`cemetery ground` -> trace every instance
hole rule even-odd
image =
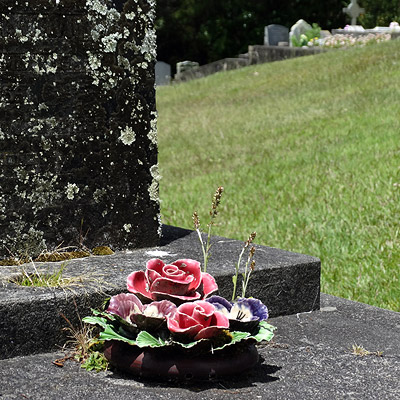
[[[193,208],[199,211],[201,220],[206,224],[207,216],[202,210],[207,210],[209,200],[205,194],[212,193],[217,184],[226,187],[218,222],[213,233],[245,241],[250,231],[257,230],[257,243],[320,257],[322,264],[321,291],[327,293],[400,312],[399,264],[400,260],[400,126],[398,102],[400,91],[400,41],[393,41],[363,48],[332,51],[319,55],[254,66],[214,75],[186,83],[157,89],[160,173],[163,177],[160,186],[163,223],[190,228]]]

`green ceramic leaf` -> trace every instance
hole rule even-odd
[[[232,341],[230,344],[236,343],[246,338],[250,337],[250,333],[249,332],[233,331],[234,332],[230,332],[232,336]]]
[[[102,327],[102,328],[106,328],[108,325],[107,319],[102,317],[98,317],[88,316],[89,317],[84,317],[82,320],[83,322],[94,325],[98,325]]]
[[[269,341],[273,338],[274,334],[273,332],[276,328],[265,321],[261,321],[259,324],[260,328],[258,333],[254,336],[253,337],[259,342],[263,340]]]
[[[173,341],[172,343],[188,349],[189,348],[191,348],[197,345],[201,342],[203,342],[208,339],[200,339],[200,340],[188,343],[184,343],[178,342]]]
[[[162,347],[167,345],[167,343],[160,338],[157,338],[152,335],[146,331],[141,331],[137,336],[136,341],[136,345],[139,347],[152,347],[150,348],[158,347]]]
[[[115,331],[111,325],[107,325],[104,330],[104,331],[100,333],[99,338],[99,340],[117,340],[122,341],[128,343],[132,345],[136,345],[136,341],[121,335]]]
[[[213,348],[214,351],[219,350],[221,350],[229,346],[237,343],[244,339],[246,339],[250,338],[250,333],[247,332],[233,331],[229,333],[232,335],[232,341],[221,346]]]
[[[106,311],[100,311],[93,309],[91,309],[93,315],[97,316],[101,316],[107,318],[108,320],[112,320],[112,321],[116,319],[116,315],[112,314],[113,313],[109,313]]]

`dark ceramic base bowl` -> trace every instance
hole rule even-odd
[[[250,343],[235,345],[211,354],[196,355],[177,349],[153,348],[141,348],[118,341],[108,341],[106,344],[104,353],[109,362],[118,369],[140,377],[161,378],[174,379],[183,381],[198,380],[210,380],[237,375],[251,370],[257,364],[259,357],[255,344]]]

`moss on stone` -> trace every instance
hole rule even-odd
[[[72,259],[77,258],[82,258],[90,256],[90,252],[84,251],[78,250],[80,251],[61,252],[61,253],[56,252],[50,253],[44,253],[35,259],[35,261],[42,262],[50,262],[63,261]]]
[[[11,258],[12,259],[6,259],[0,260],[0,266],[11,266],[20,265],[24,263],[24,261],[19,260]]]
[[[95,255],[110,255],[114,254],[110,247],[106,246],[99,246],[92,249],[92,254]]]

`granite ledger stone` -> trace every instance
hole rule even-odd
[[[156,53],[155,34],[153,26],[155,4],[154,0],[61,0],[40,0],[18,1],[5,0],[0,2],[0,24],[2,32],[0,39],[0,258],[25,253],[33,255],[46,248],[82,244],[89,247],[105,244],[117,249],[157,245],[160,235],[157,151],[154,69]]]

